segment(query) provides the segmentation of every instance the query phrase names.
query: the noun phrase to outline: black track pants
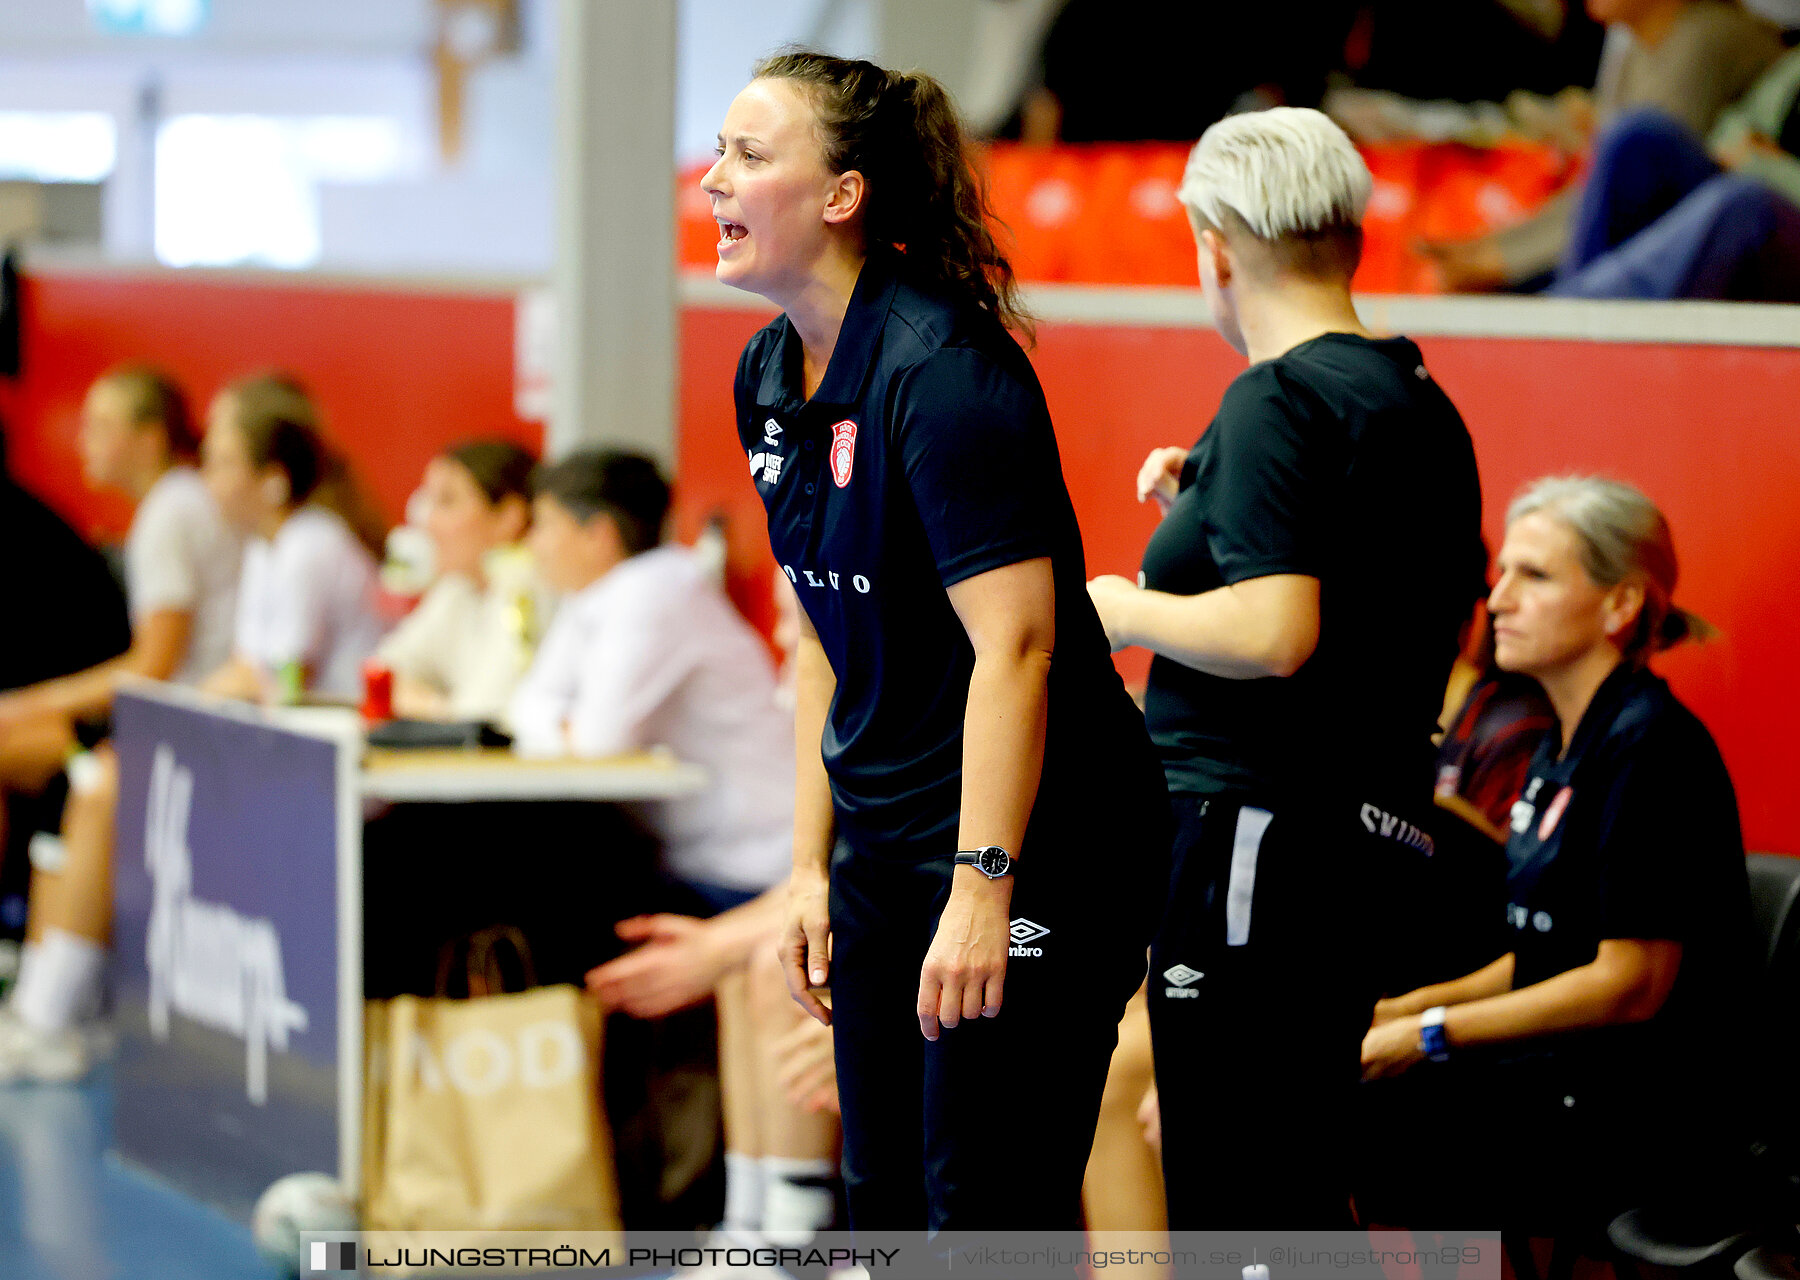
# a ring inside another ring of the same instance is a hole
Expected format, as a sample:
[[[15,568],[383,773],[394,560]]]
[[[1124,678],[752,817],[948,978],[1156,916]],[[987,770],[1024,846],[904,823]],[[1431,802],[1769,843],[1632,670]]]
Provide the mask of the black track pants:
[[[922,1039],[916,1013],[920,969],[951,886],[953,846],[925,861],[898,861],[858,852],[840,841],[831,868],[832,998],[844,1141],[843,1161],[851,1224],[856,1229],[1080,1229],[1080,1192],[1119,1018],[1144,973],[1145,951],[1159,918],[1168,864],[1155,842],[1167,839],[1160,810],[1135,839],[1103,850],[1086,841],[1049,842],[1028,837],[1011,904],[1013,939],[1000,1014],[945,1029],[935,1044]]]
[[[1415,869],[1423,854],[1405,826],[1372,810],[1347,799],[1270,811],[1226,797],[1173,796],[1176,827],[1169,909],[1150,957],[1149,1001],[1171,1227],[1179,1229],[1334,1229],[1351,1227],[1348,1123],[1360,1074],[1360,1051],[1393,932],[1394,883]]]

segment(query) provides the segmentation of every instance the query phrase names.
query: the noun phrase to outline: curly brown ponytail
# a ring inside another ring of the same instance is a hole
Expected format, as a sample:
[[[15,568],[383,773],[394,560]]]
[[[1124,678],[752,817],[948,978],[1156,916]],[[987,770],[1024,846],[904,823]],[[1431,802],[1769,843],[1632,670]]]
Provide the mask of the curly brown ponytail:
[[[965,297],[994,314],[1006,326],[1032,339],[1035,324],[1022,303],[1013,269],[989,226],[993,219],[982,182],[969,161],[962,124],[947,90],[935,78],[920,72],[891,72],[866,61],[840,58],[792,46],[757,62],[752,71],[754,78],[791,80],[808,88],[814,102],[825,161],[834,174],[858,170],[870,185],[864,229],[869,254],[895,254],[908,277]]]

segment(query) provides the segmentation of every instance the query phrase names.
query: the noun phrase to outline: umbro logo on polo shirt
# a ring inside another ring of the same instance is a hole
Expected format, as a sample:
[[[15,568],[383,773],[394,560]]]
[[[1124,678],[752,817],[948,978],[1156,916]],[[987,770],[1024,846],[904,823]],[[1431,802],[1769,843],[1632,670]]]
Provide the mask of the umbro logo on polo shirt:
[[[1012,944],[1009,949],[1009,957],[1043,956],[1042,948],[1024,945],[1047,936],[1051,930],[1025,918],[1019,918],[1011,921],[1009,932]]]
[[[1187,999],[1199,998],[1199,991],[1192,988],[1192,984],[1204,977],[1203,973],[1192,969],[1182,964],[1178,964],[1164,971],[1164,977],[1170,985],[1165,988],[1166,998]]]

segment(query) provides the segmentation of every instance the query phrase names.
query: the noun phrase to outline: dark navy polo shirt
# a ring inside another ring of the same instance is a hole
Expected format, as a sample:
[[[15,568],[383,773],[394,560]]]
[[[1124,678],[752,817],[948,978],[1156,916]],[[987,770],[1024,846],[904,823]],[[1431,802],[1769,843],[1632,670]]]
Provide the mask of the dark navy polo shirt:
[[[1473,446],[1457,409],[1427,372],[1418,348],[1408,339],[1328,333],[1248,368],[1233,381],[1181,471],[1179,493],[1146,548],[1141,584],[1154,590],[1189,596],[1263,576],[1294,573],[1320,581],[1320,632],[1313,656],[1292,676],[1237,680],[1214,676],[1159,655],[1151,663],[1145,711],[1173,791],[1261,796],[1367,784],[1425,795],[1430,785],[1436,722],[1461,627],[1484,590],[1485,553],[1480,542],[1481,498]]]
[[[784,314],[752,338],[740,361],[736,382],[738,428],[755,486],[767,509],[771,547],[819,636],[838,681],[822,744],[840,824],[853,843],[879,847],[955,834],[960,803],[963,722],[974,653],[945,589],[986,571],[1037,557],[1051,558],[1057,597],[1044,780],[1034,824],[1052,797],[1051,779],[1082,760],[1116,771],[1122,760],[1149,759],[1148,739],[1110,660],[1108,645],[1085,589],[1085,559],[1042,390],[1021,348],[988,312],[926,293],[901,280],[889,264],[871,258],[860,274],[825,375],[810,401],[803,396],[801,340]]]
[[[1728,1034],[1750,980],[1748,887],[1738,811],[1731,780],[1710,733],[1656,675],[1620,666],[1604,682],[1581,720],[1567,753],[1560,756],[1560,733],[1549,734],[1535,756],[1512,814],[1506,913],[1509,943],[1515,958],[1514,988],[1523,988],[1593,961],[1603,939],[1677,940],[1684,948],[1673,990],[1650,1026],[1578,1038],[1588,1044],[1638,1044],[1659,1058],[1686,1053],[1715,1054],[1718,1033]]]

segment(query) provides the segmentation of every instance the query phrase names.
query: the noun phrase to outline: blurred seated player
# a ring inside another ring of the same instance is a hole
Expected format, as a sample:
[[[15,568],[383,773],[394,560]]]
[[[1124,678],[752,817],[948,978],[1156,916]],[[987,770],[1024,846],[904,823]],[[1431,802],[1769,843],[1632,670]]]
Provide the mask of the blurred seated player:
[[[1108,143],[1157,139],[1193,141],[1213,122],[1233,112],[1280,104],[1317,106],[1354,14],[1348,2],[1204,5],[1185,0],[1144,0],[1126,7],[1107,0],[1064,0],[1044,37],[1039,58],[1040,78],[1020,106],[1020,136],[1025,143]],[[1212,60],[1205,75],[1195,75],[1192,59],[1196,49],[1230,50],[1230,56]]]
[[[8,584],[14,607],[29,624],[0,627],[0,692],[20,690],[116,659],[130,648],[131,633],[123,594],[105,559],[47,505],[12,478],[5,465],[4,436],[0,434],[0,545],[11,555]],[[66,722],[21,713],[15,703],[13,712],[0,714],[0,833],[9,852],[16,837],[22,860],[23,844],[42,818],[41,792],[59,775],[63,761],[74,742],[73,727]]]
[[[1653,107],[1675,118],[1699,135],[1709,131],[1727,105],[1738,99],[1784,50],[1775,29],[1726,0],[1585,0],[1588,14],[1610,26],[1594,94],[1595,121],[1602,129],[1629,108]],[[1419,246],[1434,259],[1444,288],[1449,291],[1529,290],[1547,284],[1569,244],[1581,187],[1576,183],[1565,189],[1525,220],[1471,240],[1429,243]]]
[[[504,440],[474,440],[450,448],[427,464],[423,486],[426,503],[426,530],[434,550],[437,576],[415,609],[382,641],[375,654],[393,670],[395,714],[406,718],[503,723],[508,704],[547,621],[551,605],[523,543],[530,524],[530,477],[537,460],[525,449]]]
[[[1169,1249],[1167,1199],[1161,1164],[1160,1111],[1156,1099],[1147,987],[1141,987],[1127,1005],[1118,1028],[1118,1041],[1111,1059],[1094,1140],[1082,1187],[1083,1212],[1088,1233],[1128,1233],[1126,1237],[1114,1236],[1106,1247],[1127,1247],[1156,1252]],[[1161,1280],[1172,1272],[1148,1260],[1135,1269],[1109,1269],[1108,1274],[1125,1274],[1144,1280]]]
[[[69,793],[58,836],[39,832],[31,841],[33,868],[27,935],[18,980],[0,1014],[0,1081],[69,1079],[85,1070],[91,1040],[83,1026],[97,1018],[111,913],[110,862],[118,770],[110,748],[74,752],[75,724],[104,724],[116,689],[129,675],[193,684],[229,655],[240,544],[224,523],[193,465],[197,440],[183,394],[168,376],[147,366],[123,365],[104,374],[89,390],[81,414],[80,449],[86,481],[94,488],[123,494],[135,511],[123,552],[132,627],[131,647],[118,658],[0,696],[0,734],[63,748]]]
[[[789,994],[777,957],[786,880],[751,901],[707,919],[669,913],[623,919],[615,931],[636,949],[588,973],[587,984],[610,1010],[655,1019],[713,996],[718,1011],[720,1072],[726,1148],[726,1201],[722,1232],[735,1241],[798,1242],[832,1224],[839,1130],[829,1028],[810,1020]],[[775,573],[776,646],[790,656],[798,638],[797,601],[786,575]],[[775,699],[786,712],[792,712],[791,668],[785,663]]]
[[[267,702],[295,702],[306,696],[353,702],[362,693],[361,667],[386,630],[377,606],[377,559],[384,535],[342,460],[323,440],[318,408],[303,388],[287,374],[271,373],[244,378],[221,391],[211,405],[202,450],[203,477],[228,522],[249,538],[238,589],[234,645],[231,657],[204,681],[204,689],[225,696]]]
[[[1652,655],[1704,628],[1672,603],[1677,564],[1666,521],[1643,494],[1616,481],[1553,477],[1528,487],[1511,505],[1492,595],[1498,666],[1539,681],[1555,714],[1555,730],[1540,743],[1511,816],[1505,903],[1508,952],[1475,972],[1380,1002],[1361,1050],[1368,1103],[1387,1119],[1384,1141],[1365,1142],[1364,1215],[1403,1227],[1482,1222],[1537,1235],[1593,1230],[1654,1195],[1693,1205],[1729,1184],[1738,1139],[1750,925],[1744,856],[1733,786],[1710,733],[1647,666]],[[1429,1157],[1420,1158],[1421,1133],[1430,1133]]]
[[[1539,684],[1529,676],[1504,670],[1496,664],[1493,622],[1484,605],[1471,625],[1474,655],[1459,659],[1447,692],[1444,733],[1439,743],[1435,798],[1439,806],[1454,814],[1499,845],[1505,845],[1512,806],[1523,787],[1531,759],[1541,739],[1554,726],[1554,714]]]
[[[1767,70],[1740,100],[1724,110],[1705,138],[1690,125],[1653,106],[1623,114],[1599,138],[1552,294],[1588,298],[1699,299],[1800,302],[1800,85],[1800,53],[1790,51]]]
[[[1392,890],[1408,896],[1397,907],[1406,920],[1406,946],[1396,948],[1384,987],[1392,995],[1473,972],[1505,952],[1510,944],[1501,909],[1505,901],[1507,824],[1537,747],[1555,726],[1554,714],[1538,682],[1526,674],[1504,670],[1495,663],[1492,619],[1478,603],[1446,691],[1434,794],[1437,810],[1428,824],[1436,851]]]
[[[603,757],[660,746],[707,770],[709,785],[695,797],[648,807],[643,817],[663,843],[663,867],[690,899],[716,913],[749,901],[785,876],[791,853],[791,727],[775,702],[775,672],[761,641],[687,549],[661,541],[671,492],[652,460],[606,449],[579,452],[544,468],[536,479],[530,543],[543,576],[566,596],[512,700],[509,715],[517,751],[535,757]]]

